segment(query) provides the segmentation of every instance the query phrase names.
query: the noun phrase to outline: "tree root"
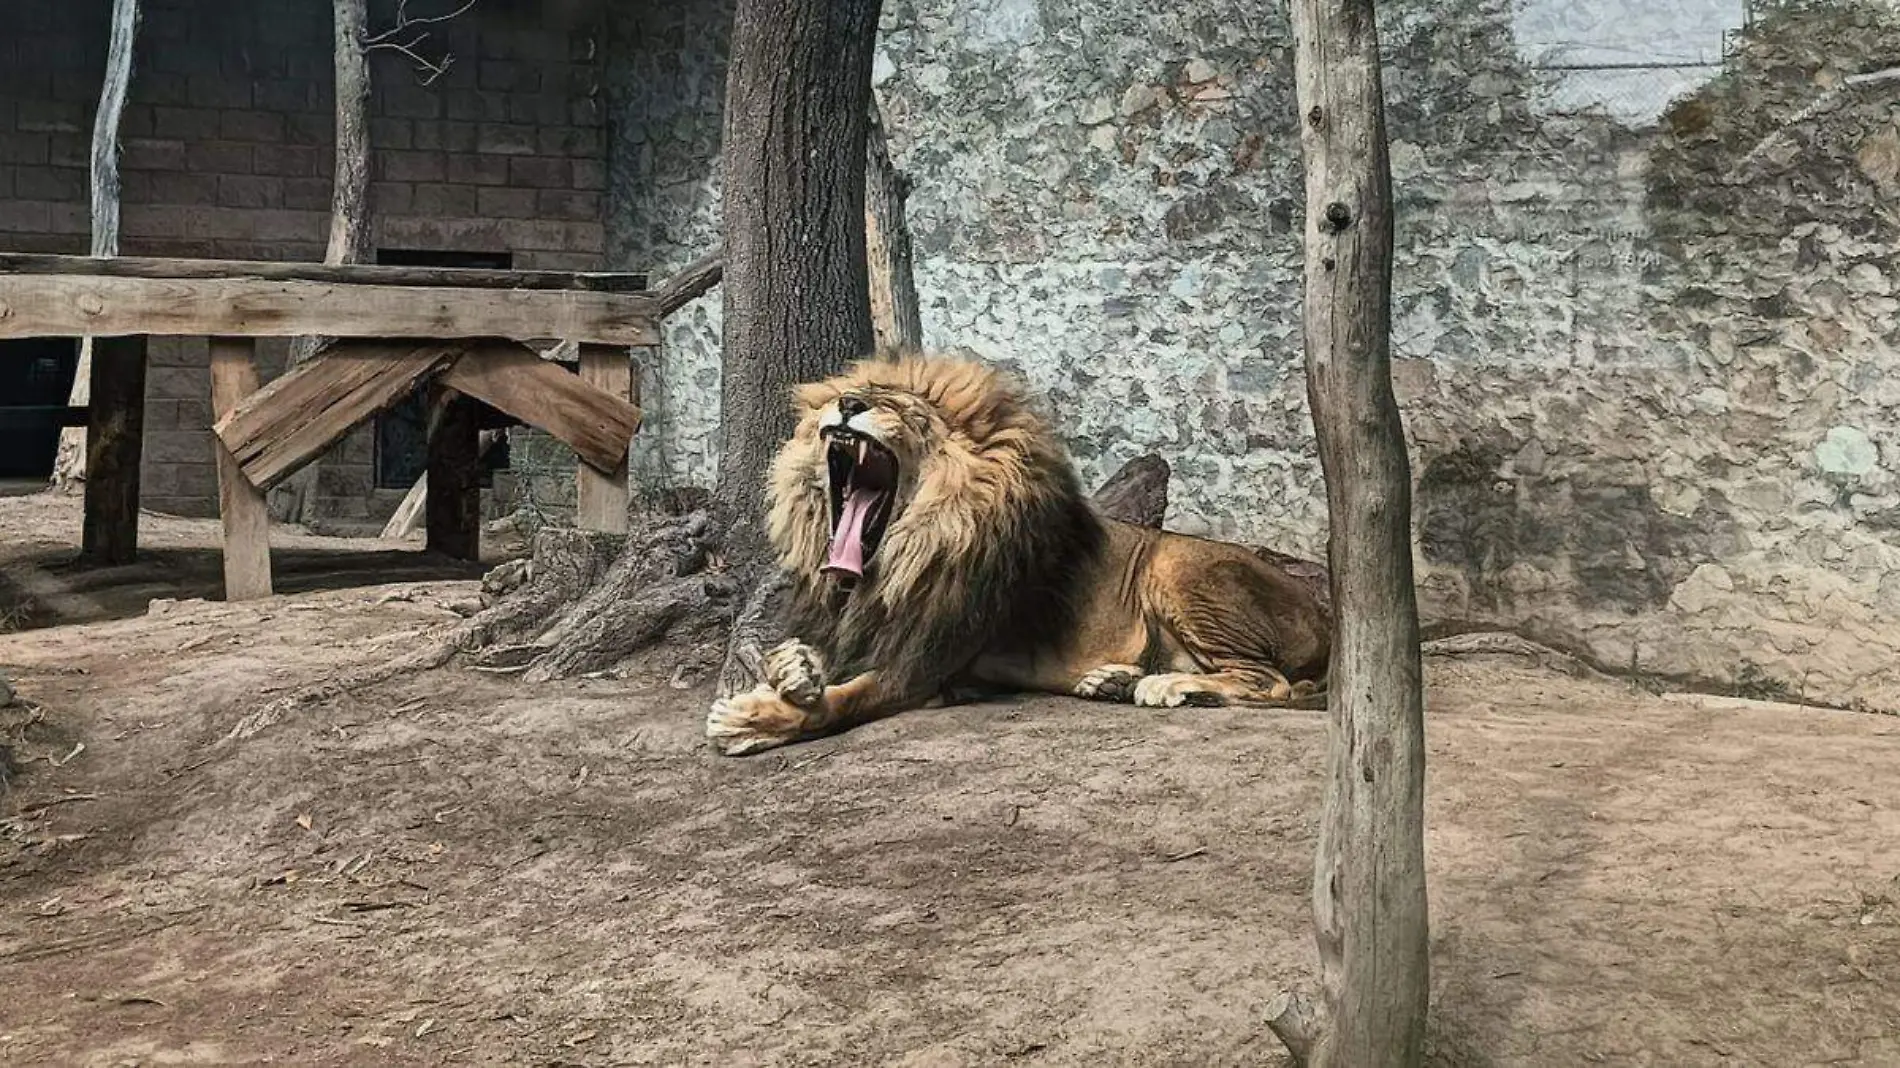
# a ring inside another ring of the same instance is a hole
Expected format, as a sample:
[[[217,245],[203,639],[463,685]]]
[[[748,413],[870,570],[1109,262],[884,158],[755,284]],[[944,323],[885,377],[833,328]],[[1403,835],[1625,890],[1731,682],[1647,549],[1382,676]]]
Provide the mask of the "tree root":
[[[726,572],[713,568],[713,555],[719,545],[718,526],[705,511],[687,515],[653,517],[626,537],[569,530],[545,530],[537,534],[525,582],[471,620],[461,648],[473,653],[471,665],[481,669],[523,674],[524,681],[539,683],[605,671],[687,625],[696,631],[731,622],[735,590]],[[497,567],[485,582],[501,588],[519,579]]]

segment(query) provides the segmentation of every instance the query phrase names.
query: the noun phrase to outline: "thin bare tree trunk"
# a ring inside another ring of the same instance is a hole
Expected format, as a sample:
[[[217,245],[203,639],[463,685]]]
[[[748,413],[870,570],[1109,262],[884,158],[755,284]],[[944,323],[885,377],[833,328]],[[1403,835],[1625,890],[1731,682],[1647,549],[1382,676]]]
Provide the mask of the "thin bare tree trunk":
[[[91,152],[91,256],[110,257],[118,255],[120,240],[119,132],[133,68],[134,48],[140,16],[138,0],[113,0],[106,70],[94,123]],[[84,426],[63,429],[52,478],[54,489],[66,490],[83,480],[86,463],[86,432]],[[84,338],[68,405],[79,407],[89,405],[93,339]]]
[[[1308,386],[1330,509],[1329,557],[1336,629],[1330,674],[1327,776],[1315,866],[1314,912],[1325,997],[1318,1006],[1287,995],[1269,1008],[1270,1024],[1303,1063],[1354,1068],[1421,1064],[1429,996],[1428,923],[1423,844],[1424,751],[1420,644],[1410,531],[1410,471],[1401,417],[1391,389],[1389,361],[1392,208],[1374,0],[1293,0],[1296,78],[1306,169],[1305,344]]]
[[[370,257],[372,233],[369,206],[369,100],[371,85],[365,43],[367,32],[366,0],[333,0],[333,58],[335,77],[335,160],[330,227],[324,263],[331,264],[363,263]],[[281,498],[284,521],[298,524],[307,520],[321,460],[304,468],[286,482]],[[320,337],[301,337],[293,340],[288,365],[293,368],[311,359],[328,340]]]
[[[919,300],[914,280],[912,244],[906,218],[905,205],[909,190],[909,178],[896,168],[891,157],[879,107],[873,99],[867,136],[866,203],[866,237],[872,319],[879,346],[909,349],[921,348],[923,341]]]

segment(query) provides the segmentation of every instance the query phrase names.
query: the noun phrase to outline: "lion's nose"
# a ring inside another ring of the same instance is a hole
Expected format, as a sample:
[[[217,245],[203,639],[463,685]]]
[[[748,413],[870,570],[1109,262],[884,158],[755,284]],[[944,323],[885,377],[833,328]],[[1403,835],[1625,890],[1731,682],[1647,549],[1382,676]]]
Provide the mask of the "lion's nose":
[[[838,406],[841,417],[847,421],[853,417],[868,410],[868,404],[859,397],[847,395],[839,399]]]

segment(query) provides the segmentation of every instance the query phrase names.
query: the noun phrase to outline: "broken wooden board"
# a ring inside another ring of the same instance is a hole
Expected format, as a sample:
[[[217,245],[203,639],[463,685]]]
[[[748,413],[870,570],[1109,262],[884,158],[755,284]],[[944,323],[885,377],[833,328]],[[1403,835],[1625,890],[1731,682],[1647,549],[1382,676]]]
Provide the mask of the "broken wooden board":
[[[106,275],[0,273],[0,340],[52,336],[170,335],[177,336],[312,336],[374,338],[502,337],[520,340],[557,339],[623,345],[658,345],[653,299],[641,294],[567,290],[495,289],[344,283],[246,277],[203,279],[160,279]]]
[[[266,491],[321,454],[361,422],[406,397],[416,385],[455,361],[466,350],[463,343],[437,343],[411,347],[364,341],[333,342],[319,357],[283,375],[241,401],[212,428],[236,461],[246,480]]]
[[[622,397],[603,390],[519,344],[496,342],[473,347],[441,375],[442,384],[478,399],[556,438],[574,449],[579,459],[590,467],[611,475],[624,469],[632,436],[641,424],[641,411]]]

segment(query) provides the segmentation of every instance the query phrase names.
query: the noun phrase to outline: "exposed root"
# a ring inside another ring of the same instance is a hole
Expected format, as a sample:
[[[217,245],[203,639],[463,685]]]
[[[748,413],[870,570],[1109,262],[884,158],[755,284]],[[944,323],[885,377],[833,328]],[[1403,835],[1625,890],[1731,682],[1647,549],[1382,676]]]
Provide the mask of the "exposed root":
[[[525,682],[543,682],[603,671],[685,628],[700,632],[731,621],[735,591],[726,573],[711,566],[719,541],[717,524],[703,510],[684,516],[658,516],[625,537],[568,530],[545,530],[537,534],[526,581],[473,619],[462,647],[474,653],[472,664],[479,668],[522,673]],[[491,571],[490,582],[500,587],[518,579]]]
[[[781,610],[790,585],[776,568],[766,568],[764,576],[753,578],[747,585],[751,592],[733,627],[717,689],[718,696],[723,698],[754,689],[764,678],[763,654],[786,637],[780,626]]]
[[[1487,631],[1455,634],[1422,642],[1421,651],[1424,655],[1452,657],[1460,656],[1503,655],[1526,659],[1547,670],[1577,678],[1609,680],[1612,676],[1591,666],[1577,656],[1513,633],[1500,631]]]
[[[1296,992],[1283,992],[1270,1001],[1266,1008],[1266,1024],[1286,1047],[1296,1065],[1303,1066],[1311,1063],[1317,1046],[1323,1035],[1323,1010]]]
[[[249,738],[276,724],[299,710],[335,699],[345,694],[415,672],[427,671],[447,664],[459,650],[458,634],[466,625],[455,627],[448,636],[405,656],[344,672],[321,683],[306,687],[276,700],[242,717],[219,744],[228,744]]]

